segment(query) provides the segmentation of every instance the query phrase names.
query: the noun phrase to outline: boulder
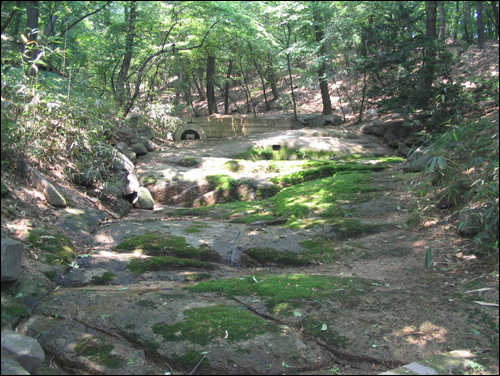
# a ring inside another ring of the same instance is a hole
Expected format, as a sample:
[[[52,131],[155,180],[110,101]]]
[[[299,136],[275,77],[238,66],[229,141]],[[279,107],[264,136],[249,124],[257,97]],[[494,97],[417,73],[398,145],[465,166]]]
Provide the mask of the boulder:
[[[6,357],[14,360],[27,371],[31,373],[35,372],[38,367],[42,365],[45,357],[44,351],[36,339],[27,336],[17,332],[7,330],[2,332],[1,339],[2,360]]]
[[[340,125],[342,122],[342,117],[338,115],[333,115],[327,115],[323,116],[324,120],[328,123],[334,126],[336,125]]]
[[[137,156],[145,155],[148,154],[148,151],[145,145],[141,143],[135,143],[130,146],[130,149],[134,152],[135,152]]]
[[[148,189],[143,187],[139,187],[137,191],[137,197],[133,200],[133,204],[134,208],[142,209],[146,209],[150,210],[154,209],[154,202],[152,197],[151,194]]]
[[[322,117],[316,117],[310,121],[310,127],[315,128],[321,127],[325,126],[326,122],[326,120]]]
[[[375,120],[371,122],[371,129],[372,133],[378,136],[383,136],[385,133],[387,128],[386,127],[380,119],[375,119]]]
[[[125,181],[126,186],[125,189],[125,195],[133,194],[134,193],[138,192],[140,185],[137,175],[135,172],[131,172],[127,174]]]
[[[130,140],[130,142],[131,144],[142,143],[146,148],[149,153],[158,149],[158,147],[154,142],[149,139],[145,137],[137,137]]]
[[[16,240],[11,239],[6,233],[2,231],[1,234],[1,282],[12,281],[18,279],[21,271],[22,263],[22,255],[25,248],[25,244]]]
[[[458,232],[460,235],[468,237],[476,235],[482,230],[483,224],[482,213],[480,208],[471,209],[467,208],[463,209],[459,212],[459,219]]]
[[[1,366],[1,375],[31,375],[28,371],[19,365],[19,363],[14,360],[7,357],[8,356],[3,357],[2,355]]]
[[[433,157],[431,154],[427,154],[420,157],[409,160],[404,166],[403,164],[402,170],[405,172],[420,172],[429,162]]]
[[[360,131],[364,134],[371,134],[372,132],[372,127],[374,127],[370,124],[364,124],[360,127]]]
[[[66,207],[67,205],[66,201],[63,196],[59,193],[55,187],[36,170],[25,161],[21,159],[18,165],[18,168],[21,173],[27,180],[29,184],[35,187],[39,191],[43,193],[48,203],[56,207]]]
[[[113,150],[112,163],[112,167],[116,170],[120,171],[131,172],[135,171],[135,168],[133,163],[122,153],[115,149]]]

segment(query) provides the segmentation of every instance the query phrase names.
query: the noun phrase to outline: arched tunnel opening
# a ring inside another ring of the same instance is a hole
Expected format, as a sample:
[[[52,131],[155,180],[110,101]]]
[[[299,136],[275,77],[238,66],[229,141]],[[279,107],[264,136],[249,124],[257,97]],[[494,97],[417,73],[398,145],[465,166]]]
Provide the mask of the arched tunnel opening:
[[[199,133],[193,130],[187,130],[181,134],[181,140],[196,140],[200,139],[200,137]]]

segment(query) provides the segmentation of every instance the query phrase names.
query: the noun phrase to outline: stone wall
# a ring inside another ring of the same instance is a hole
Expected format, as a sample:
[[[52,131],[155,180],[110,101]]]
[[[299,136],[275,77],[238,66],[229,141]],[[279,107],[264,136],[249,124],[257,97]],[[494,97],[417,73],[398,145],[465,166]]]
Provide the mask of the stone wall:
[[[183,123],[178,127],[173,136],[174,141],[180,141],[186,137],[190,133],[196,132],[198,136],[196,139],[233,137],[235,136],[293,129],[295,122],[293,116],[276,118],[272,119],[268,118],[264,119],[256,118],[238,118],[227,116],[222,116],[218,117],[212,116],[210,117],[195,117],[181,118]]]

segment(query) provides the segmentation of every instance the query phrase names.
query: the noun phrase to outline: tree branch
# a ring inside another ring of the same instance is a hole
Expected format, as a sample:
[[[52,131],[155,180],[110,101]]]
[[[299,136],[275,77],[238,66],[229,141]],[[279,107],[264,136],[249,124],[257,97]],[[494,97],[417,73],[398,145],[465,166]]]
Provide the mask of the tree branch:
[[[202,40],[200,44],[195,46],[177,48],[177,47],[170,49],[163,49],[159,51],[145,59],[145,60],[139,69],[137,73],[137,81],[134,93],[125,111],[125,116],[128,114],[134,103],[138,95],[140,90],[140,86],[142,79],[142,75],[145,68],[148,63],[154,58],[162,54],[170,52],[191,50],[202,47],[204,43],[210,32],[213,28],[219,21],[219,20],[210,26]]]
[[[67,31],[86,18],[96,13],[97,13],[103,9],[113,1],[108,1],[107,3],[97,10],[82,17],[66,28],[63,34],[63,37],[67,32]]]

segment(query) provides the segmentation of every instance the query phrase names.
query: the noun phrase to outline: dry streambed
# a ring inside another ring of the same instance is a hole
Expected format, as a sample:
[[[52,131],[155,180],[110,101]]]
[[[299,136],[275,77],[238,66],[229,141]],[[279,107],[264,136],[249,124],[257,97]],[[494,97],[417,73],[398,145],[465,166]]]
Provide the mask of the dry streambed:
[[[239,172],[261,180],[288,175],[280,181],[287,187],[270,199],[261,201],[231,202],[208,208],[159,207],[154,212],[135,211],[125,219],[107,223],[94,233],[92,253],[77,258],[78,266],[58,280],[60,288],[36,304],[32,315],[22,328],[67,367],[92,373],[115,374],[162,374],[166,372],[212,374],[330,373],[329,369],[352,374],[377,373],[434,353],[465,348],[495,348],[498,344],[498,330],[488,308],[473,305],[477,295],[464,295],[465,289],[481,286],[485,279],[476,279],[472,285],[458,284],[458,276],[446,270],[429,271],[424,268],[424,254],[429,245],[447,253],[455,238],[447,234],[437,237],[415,232],[405,226],[412,208],[409,193],[413,176],[400,174],[389,162],[380,169],[357,171],[352,166],[375,165],[381,160],[360,159],[347,170],[335,170],[335,163],[328,160],[303,169],[297,161],[283,163],[281,171],[252,168],[252,163],[241,161],[246,167]],[[142,178],[154,176],[157,187],[173,181],[192,184],[213,173],[209,166],[220,168],[237,154],[258,143],[263,147],[281,144],[299,146],[304,150],[330,151],[334,144],[339,156],[346,152],[367,152],[372,156],[387,153],[373,138],[332,132],[328,133],[291,133],[192,144],[151,154],[137,166]],[[199,159],[196,166],[179,166],[178,162],[190,157]],[[226,158],[223,164],[214,163],[217,158]]]

